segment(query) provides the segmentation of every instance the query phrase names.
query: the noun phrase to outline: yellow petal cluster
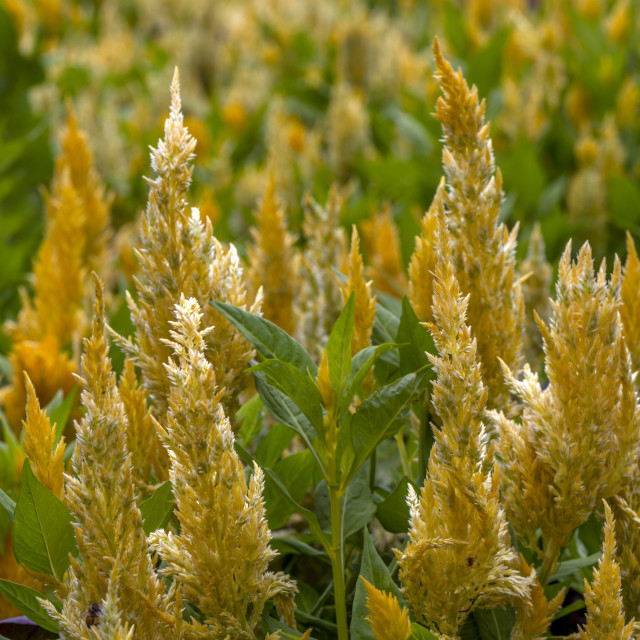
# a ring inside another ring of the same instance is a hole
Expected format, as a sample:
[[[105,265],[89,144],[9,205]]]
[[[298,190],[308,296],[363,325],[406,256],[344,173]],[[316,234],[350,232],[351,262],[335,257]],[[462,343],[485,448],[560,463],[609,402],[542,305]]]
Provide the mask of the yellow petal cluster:
[[[624,329],[625,341],[630,352],[634,371],[640,371],[640,264],[633,239],[631,234],[627,233],[627,257],[624,268],[621,289],[621,296],[622,304],[620,313]]]
[[[267,571],[269,563],[276,555],[269,545],[271,535],[266,521],[262,495],[263,474],[257,465],[247,488],[243,466],[234,450],[234,436],[220,401],[222,393],[217,390],[214,369],[205,356],[206,338],[213,328],[199,329],[203,315],[197,300],[183,298],[174,308],[175,317],[169,343],[176,356],[165,366],[171,386],[167,424],[156,426],[171,460],[170,474],[181,531],[176,535],[159,530],[150,535],[150,545],[166,563],[162,573],[178,581],[186,598],[205,615],[205,624],[189,623],[191,637],[214,638],[254,638],[254,629],[267,601],[272,598],[289,625],[293,626],[293,598],[298,589],[286,574]]]
[[[370,624],[376,640],[407,640],[411,634],[411,624],[406,608],[401,607],[396,597],[389,593],[379,590],[366,580],[362,578],[367,594],[367,606],[369,610],[369,614],[366,619]]]

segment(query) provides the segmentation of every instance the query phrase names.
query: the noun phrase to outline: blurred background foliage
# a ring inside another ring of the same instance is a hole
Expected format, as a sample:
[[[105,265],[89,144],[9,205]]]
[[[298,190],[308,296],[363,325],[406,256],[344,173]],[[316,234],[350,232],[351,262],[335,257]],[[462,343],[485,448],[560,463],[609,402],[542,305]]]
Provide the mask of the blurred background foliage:
[[[569,237],[591,240],[596,258],[624,253],[624,231],[640,231],[640,69],[640,7],[631,0],[443,0],[345,1],[303,3],[298,0],[121,0],[85,2],[74,0],[0,0],[0,322],[15,317],[19,308],[18,287],[28,285],[32,259],[42,237],[44,202],[38,189],[49,184],[65,116],[65,103],[72,104],[80,126],[88,135],[100,176],[111,192],[115,247],[122,247],[147,197],[142,175],[150,175],[147,147],[160,137],[171,73],[179,65],[187,126],[198,141],[192,202],[214,221],[217,237],[238,243],[241,254],[271,167],[293,231],[300,230],[302,195],[308,190],[323,202],[330,185],[337,180],[346,199],[341,221],[346,226],[372,219],[387,202],[398,230],[405,267],[412,253],[422,214],[430,203],[441,175],[440,124],[431,116],[438,95],[431,56],[431,42],[437,34],[447,54],[486,99],[497,162],[502,171],[506,196],[502,213],[508,224],[521,223],[519,257],[523,257],[534,221],[540,221],[549,259],[555,262]],[[377,225],[364,225],[364,247],[371,262]],[[0,354],[9,348],[8,338],[2,336]]]

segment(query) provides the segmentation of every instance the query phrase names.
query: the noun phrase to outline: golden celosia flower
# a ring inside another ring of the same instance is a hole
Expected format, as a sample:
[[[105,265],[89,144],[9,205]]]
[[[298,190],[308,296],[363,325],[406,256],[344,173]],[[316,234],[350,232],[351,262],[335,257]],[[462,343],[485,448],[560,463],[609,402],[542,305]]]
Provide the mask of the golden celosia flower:
[[[433,300],[434,324],[428,325],[439,353],[431,358],[438,379],[434,382],[433,405],[442,421],[442,428],[434,428],[435,443],[431,451],[427,477],[419,498],[409,487],[410,524],[409,543],[403,553],[396,550],[403,594],[417,621],[428,626],[441,637],[457,638],[458,629],[472,609],[499,606],[519,600],[528,601],[531,578],[524,577],[514,568],[518,560],[511,546],[506,517],[499,500],[498,484],[500,475],[493,462],[492,449],[487,447],[487,435],[483,419],[488,392],[482,382],[480,366],[476,358],[476,343],[466,322],[468,296],[463,298],[454,274],[453,258],[445,222],[442,201],[438,198],[438,254]]]
[[[370,220],[363,221],[360,227],[362,234],[365,253],[369,263],[369,274],[373,281],[374,289],[378,291],[401,297],[407,289],[407,281],[403,266],[398,230],[393,220],[390,202],[386,203],[378,213]]]
[[[278,325],[288,333],[292,335],[295,328],[295,319],[293,309],[294,300],[299,288],[299,272],[298,255],[293,248],[294,238],[288,231],[284,210],[277,201],[274,173],[270,172],[266,191],[262,202],[256,214],[257,228],[252,230],[254,244],[248,250],[249,267],[247,277],[256,291],[262,285],[263,293],[262,313],[264,317]]]
[[[341,287],[344,303],[353,292],[355,297],[354,318],[354,326],[351,344],[351,351],[354,355],[371,344],[371,337],[375,315],[375,307],[376,297],[371,295],[371,283],[365,281],[362,257],[359,250],[359,237],[355,225],[352,232],[351,247],[349,259],[349,276],[347,282]]]
[[[17,433],[25,416],[25,408],[27,401],[26,389],[24,383],[24,378],[19,379],[20,372],[25,372],[29,375],[41,404],[46,406],[53,398],[58,390],[62,390],[65,395],[69,393],[75,384],[73,374],[76,369],[74,361],[62,351],[59,343],[52,334],[47,334],[41,341],[21,340],[15,343],[9,357],[14,375],[14,383],[0,391],[0,400],[7,420]]]
[[[141,264],[140,275],[136,280],[137,300],[127,296],[135,329],[135,342],[119,339],[120,344],[140,368],[156,417],[163,420],[167,407],[170,385],[163,365],[168,359],[170,351],[164,341],[168,338],[173,304],[178,302],[181,292],[196,297],[205,311],[208,322],[216,326],[215,340],[207,346],[207,354],[215,368],[217,381],[224,390],[223,403],[233,416],[237,397],[249,380],[245,371],[253,352],[247,341],[221,316],[209,304],[209,300],[219,300],[247,309],[245,288],[238,256],[233,244],[226,250],[215,237],[209,220],[202,221],[198,209],[189,210],[186,200],[192,172],[190,161],[193,157],[196,141],[183,126],[177,68],[171,90],[171,111],[165,125],[165,136],[151,152],[151,164],[158,177],[154,180],[147,180],[151,187],[140,240],[141,245],[137,253]],[[258,313],[260,302],[259,297],[248,310]]]
[[[180,535],[157,531],[150,536],[150,545],[167,563],[162,573],[179,581],[185,597],[202,611],[207,626],[192,623],[194,637],[219,638],[254,638],[253,632],[267,600],[273,598],[278,609],[293,627],[293,598],[298,589],[286,574],[268,572],[268,565],[276,554],[269,546],[271,535],[266,521],[262,495],[263,477],[260,468],[256,466],[248,488],[242,465],[234,450],[234,436],[220,401],[223,392],[217,391],[214,368],[205,357],[206,338],[213,328],[199,330],[203,315],[197,300],[183,298],[174,308],[175,319],[169,344],[177,357],[165,365],[171,386],[167,424],[156,426],[171,459],[170,475],[181,525]]]
[[[421,321],[429,321],[433,319],[431,308],[433,291],[433,274],[436,262],[436,231],[437,225],[436,202],[444,197],[444,181],[441,181],[431,206],[425,214],[422,220],[422,234],[416,237],[416,243],[409,267],[409,297],[414,311]]]
[[[519,267],[526,312],[525,316],[524,349],[527,361],[533,369],[537,370],[542,358],[542,347],[537,337],[537,325],[534,318],[534,310],[541,319],[546,320],[550,312],[550,305],[549,300],[551,281],[553,271],[551,266],[546,260],[544,239],[541,232],[540,225],[536,223],[533,228],[530,238],[526,257]]]
[[[593,579],[591,585],[585,579],[585,599],[587,610],[587,623],[576,636],[580,640],[631,640],[636,637],[633,619],[626,625],[621,590],[620,568],[615,560],[616,545],[614,534],[615,522],[609,505],[605,502],[605,520],[602,556],[598,564],[598,568],[594,570]]]
[[[552,304],[552,315],[548,326],[539,321],[544,343],[545,369],[550,384],[543,390],[536,375],[525,366],[524,380],[519,380],[505,367],[507,383],[524,405],[521,425],[496,414],[496,424],[500,433],[499,447],[505,469],[502,479],[502,492],[509,519],[519,537],[534,546],[536,530],[539,526],[548,544],[545,564],[540,573],[540,580],[544,584],[557,558],[560,548],[567,543],[574,529],[586,520],[602,499],[616,494],[629,479],[633,465],[637,464],[640,415],[636,403],[630,357],[624,341],[622,323],[619,315],[621,268],[616,257],[611,281],[607,282],[604,261],[596,277],[589,244],[583,246],[574,264],[571,259],[571,242],[560,260],[555,300]]]
[[[303,233],[307,243],[302,260],[302,283],[299,299],[296,337],[316,360],[320,355],[318,345],[325,345],[331,329],[340,312],[342,305],[342,299],[339,280],[333,272],[333,268],[342,266],[346,261],[347,251],[344,231],[339,225],[339,217],[342,204],[337,187],[333,186],[330,192],[327,204],[324,208],[309,196],[305,200],[305,214],[303,222]]]
[[[68,591],[63,598],[62,612],[58,613],[52,605],[47,606],[50,614],[58,620],[64,638],[96,638],[85,622],[85,611],[94,603],[107,612],[110,599],[121,624],[135,626],[135,638],[152,638],[175,637],[160,624],[153,608],[164,609],[163,585],[155,575],[147,549],[141,514],[135,500],[132,466],[126,440],[127,432],[126,417],[108,355],[108,346],[105,337],[105,312],[102,286],[96,275],[96,302],[91,339],[85,339],[81,367],[82,403],[87,412],[76,425],[76,443],[72,461],[74,476],[67,476],[63,498],[73,518],[81,561],[72,559],[68,575]]]
[[[526,577],[533,575],[533,580],[530,591],[530,602],[520,600],[515,603],[516,615],[516,621],[512,631],[511,640],[543,640],[555,614],[560,608],[563,602],[566,592],[564,588],[549,602],[546,597],[542,586],[535,575],[532,567],[528,565],[524,557],[520,554],[519,565],[521,574]]]
[[[406,608],[401,608],[399,602],[393,594],[379,590],[365,579],[362,578],[367,594],[367,606],[369,610],[369,614],[366,619],[370,624],[376,640],[407,640],[411,634],[411,624]]]
[[[615,537],[617,541],[617,547],[616,554],[620,569],[621,584],[624,607],[627,614],[636,618],[640,615],[640,488],[638,467],[636,467],[632,479],[621,493],[613,499],[613,512],[615,516]]]
[[[621,296],[622,304],[620,313],[624,329],[625,341],[630,352],[634,371],[640,371],[640,264],[633,239],[631,234],[627,233],[627,257],[623,273],[623,278],[621,288]]]
[[[23,423],[23,430],[24,434],[23,445],[25,453],[29,459],[35,476],[42,484],[60,499],[62,495],[65,444],[63,436],[54,448],[55,424],[51,425],[47,412],[40,409],[35,389],[26,371],[24,375],[27,394],[26,419]]]
[[[133,361],[128,359],[119,381],[119,394],[124,407],[127,420],[127,440],[128,448],[131,453],[134,482],[137,489],[146,492],[151,476],[152,471],[158,481],[167,480],[168,474],[166,455],[160,450],[162,446],[155,431],[145,389],[138,384]]]
[[[520,288],[514,280],[517,226],[510,235],[505,225],[497,223],[503,197],[501,173],[495,167],[488,125],[484,121],[485,102],[479,102],[476,86],[470,90],[460,70],[456,72],[441,55],[437,39],[433,42],[437,74],[444,96],[438,99],[436,117],[442,124],[444,136],[443,163],[447,181],[446,205],[448,210],[447,224],[451,234],[456,277],[463,292],[470,295],[468,306],[468,321],[477,340],[478,357],[482,367],[482,376],[489,390],[488,407],[507,407],[509,399],[498,359],[502,358],[514,370],[520,366],[524,309]]]

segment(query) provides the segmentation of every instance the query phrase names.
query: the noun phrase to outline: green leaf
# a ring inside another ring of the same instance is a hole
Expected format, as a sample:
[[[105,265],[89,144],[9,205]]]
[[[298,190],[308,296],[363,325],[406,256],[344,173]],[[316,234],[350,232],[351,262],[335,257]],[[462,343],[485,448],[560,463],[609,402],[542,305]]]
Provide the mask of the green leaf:
[[[284,394],[288,399],[292,401],[307,419],[318,436],[322,436],[323,430],[322,398],[316,385],[310,377],[289,363],[278,360],[269,359],[250,368],[249,371],[262,373],[269,384]]]
[[[380,388],[360,405],[351,420],[351,438],[356,457],[349,474],[344,482],[348,483],[358,469],[383,439],[392,435],[403,415],[408,409],[413,396],[416,383],[416,373],[410,373],[395,382]]]
[[[261,372],[254,372],[256,387],[264,404],[275,418],[296,432],[303,440],[308,448],[314,455],[321,469],[325,469],[322,461],[324,457],[324,446],[316,437],[314,427],[299,407],[278,388],[269,383],[265,375]]]
[[[408,487],[411,483],[417,491],[417,489],[405,475],[400,481],[395,489],[381,502],[377,506],[377,517],[380,522],[386,531],[398,534],[407,532],[409,527],[410,510],[406,500],[408,492]]]
[[[608,207],[616,224],[623,229],[634,228],[633,230],[637,232],[637,226],[640,222],[640,190],[635,182],[624,176],[612,176],[609,182],[607,192]]]
[[[277,462],[273,468],[274,472],[288,491],[293,500],[299,503],[303,498],[312,481],[315,461],[310,451],[307,450],[288,456]],[[267,519],[271,530],[281,529],[295,510],[295,506],[269,483],[265,488],[264,495]]]
[[[14,515],[16,504],[16,502],[6,494],[4,490],[0,489],[0,506],[2,506],[8,515],[12,523],[14,520]]]
[[[291,428],[279,422],[270,428],[267,434],[262,440],[258,446],[255,453],[255,458],[261,466],[272,468],[277,461],[284,450],[290,443],[295,435]]]
[[[511,147],[509,151],[500,158],[500,166],[504,179],[504,187],[506,192],[513,192],[517,195],[516,206],[521,211],[535,212],[542,192],[547,184],[546,176],[536,149],[527,141],[521,140]]]
[[[341,402],[351,374],[351,342],[354,324],[355,294],[352,292],[347,302],[333,326],[327,344],[327,360],[329,371],[329,376],[337,404]]]
[[[369,532],[365,528],[364,535],[360,576],[356,584],[352,610],[350,633],[351,640],[375,640],[370,624],[366,619],[369,613],[366,603],[367,597],[362,577],[377,588],[391,593],[398,599],[402,606],[406,606],[398,588],[391,576],[387,567],[379,555],[371,539]]]
[[[77,555],[77,547],[71,520],[71,516],[64,504],[38,481],[31,470],[29,462],[27,459],[23,466],[22,483],[15,509],[13,540],[14,553],[18,562],[31,570],[47,575],[53,576],[58,580],[62,580],[64,574],[69,565],[69,554]]]
[[[480,637],[484,640],[509,640],[511,636],[511,631],[515,621],[515,611],[512,606],[507,608],[477,609],[473,612],[473,617],[480,632]]]
[[[448,2],[444,4],[444,33],[447,41],[453,48],[456,54],[462,58],[466,58],[468,48],[467,25],[467,20],[463,11],[452,3]]]
[[[438,638],[427,629],[421,625],[417,623],[411,623],[411,635],[408,640],[438,640]]]
[[[236,419],[241,422],[241,426],[238,437],[243,447],[247,447],[255,439],[262,429],[264,424],[264,415],[263,404],[259,395],[257,394],[243,404],[236,414]]]
[[[43,594],[29,587],[6,580],[0,578],[0,593],[13,605],[32,621],[47,630],[56,633],[60,631],[57,623],[48,613],[43,607],[38,600],[44,598]]]
[[[469,63],[469,68],[466,76],[470,85],[476,84],[481,98],[487,97],[492,89],[500,85],[502,74],[502,69],[504,58],[504,48],[511,31],[509,27],[502,27],[495,32],[487,43],[479,52],[475,53]]]
[[[402,302],[402,314],[398,328],[396,342],[400,344],[398,349],[399,359],[399,375],[404,375],[418,370],[431,365],[426,353],[437,353],[431,336],[427,329],[421,325],[419,320],[412,308],[408,298],[404,296]]]
[[[363,465],[350,482],[345,492],[342,502],[342,528],[344,540],[352,534],[363,529],[375,517],[376,511],[376,505],[373,500],[369,484],[369,465]]]
[[[317,366],[311,357],[300,344],[279,327],[270,321],[228,304],[213,300],[210,304],[222,315],[229,320],[264,358],[275,359],[290,363],[304,373],[309,372],[314,378],[317,373]]]
[[[143,519],[143,531],[148,535],[153,531],[165,528],[169,521],[173,512],[174,506],[174,498],[170,481],[167,481],[156,489],[152,495],[141,503],[139,508]]]
[[[372,339],[375,344],[390,343],[394,343],[395,341],[400,321],[400,318],[379,303],[376,303],[376,313],[372,333]]]
[[[78,387],[76,384],[63,400],[54,407],[49,410],[50,402],[47,407],[47,411],[51,424],[56,424],[55,431],[54,447],[57,445],[64,431],[68,421],[69,416],[71,412]],[[59,391],[54,398],[58,396]]]

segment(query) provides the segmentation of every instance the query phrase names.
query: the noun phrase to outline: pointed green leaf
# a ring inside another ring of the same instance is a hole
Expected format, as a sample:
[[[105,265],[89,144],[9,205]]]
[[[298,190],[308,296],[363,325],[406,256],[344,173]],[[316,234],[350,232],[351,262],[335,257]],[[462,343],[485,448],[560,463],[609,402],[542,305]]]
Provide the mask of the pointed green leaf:
[[[588,556],[567,560],[559,563],[553,575],[549,578],[549,582],[556,581],[560,582],[571,575],[580,568],[591,566],[597,563],[601,556],[601,551]]]
[[[408,532],[410,512],[409,507],[406,501],[408,490],[408,486],[412,484],[408,478],[404,476],[393,491],[381,502],[377,506],[377,517],[380,522],[386,531],[393,533],[404,533]],[[418,489],[413,485],[416,490]]]
[[[60,631],[57,623],[40,604],[39,599],[44,598],[43,594],[27,586],[0,579],[0,593],[13,605],[32,621],[47,630],[56,633]]]
[[[312,426],[317,436],[322,436],[323,430],[322,398],[316,385],[311,378],[289,363],[270,359],[251,367],[249,371],[262,373],[270,385],[277,389],[293,402],[304,415]]]
[[[356,457],[350,472],[343,482],[348,483],[358,469],[382,440],[392,435],[403,415],[408,409],[413,398],[416,381],[416,373],[410,373],[395,382],[382,387],[369,397],[364,400],[351,419],[351,437]]]
[[[376,312],[372,334],[372,339],[375,344],[390,343],[395,342],[396,337],[400,321],[399,317],[395,315],[390,311],[379,303],[376,303]]]
[[[236,414],[236,419],[241,422],[241,426],[238,437],[244,447],[248,446],[256,438],[263,428],[264,422],[264,415],[263,404],[259,395],[257,394],[243,404]]]
[[[411,635],[408,640],[438,640],[437,636],[436,636],[427,629],[418,623],[411,623]]]
[[[351,345],[354,323],[355,295],[353,291],[332,328],[327,344],[327,359],[331,384],[337,403],[341,403],[351,374]]]
[[[256,449],[255,454],[255,458],[261,466],[272,468],[278,460],[284,450],[291,442],[295,436],[295,432],[289,427],[280,422],[271,427]]]
[[[21,489],[16,503],[13,539],[14,554],[19,563],[28,568],[39,573],[53,576],[60,581],[69,565],[69,554],[77,554],[77,547],[70,514],[64,504],[38,481],[34,475],[27,459],[23,466]]]
[[[402,606],[406,606],[398,588],[392,578],[386,565],[378,553],[372,541],[368,531],[365,527],[360,573],[360,577],[357,582],[353,601],[350,634],[352,640],[375,640],[371,627],[366,617],[370,614],[366,603],[367,597],[365,588],[361,578],[365,579],[376,587],[392,594],[398,599]]]
[[[210,304],[222,315],[229,320],[264,358],[281,360],[290,363],[305,373],[310,372],[313,377],[317,374],[317,367],[310,355],[306,352],[302,345],[275,324],[263,318],[228,304],[213,300]]]
[[[515,622],[515,611],[513,607],[497,608],[489,609],[476,609],[473,613],[473,617],[479,630],[481,640],[509,640],[511,637],[511,631]]]
[[[140,510],[143,521],[143,529],[146,535],[158,529],[164,529],[170,520],[175,504],[170,481],[166,481],[156,489],[152,495],[140,504]]]
[[[404,375],[418,370],[431,364],[426,353],[437,353],[431,336],[427,329],[423,327],[412,308],[406,295],[402,301],[402,313],[395,342],[401,343],[398,349],[399,359],[399,375]]]

